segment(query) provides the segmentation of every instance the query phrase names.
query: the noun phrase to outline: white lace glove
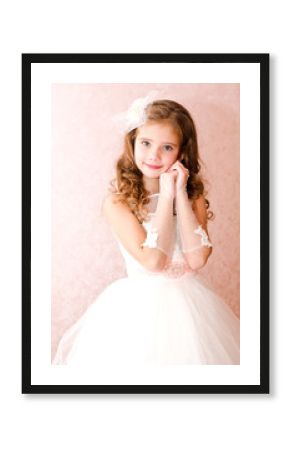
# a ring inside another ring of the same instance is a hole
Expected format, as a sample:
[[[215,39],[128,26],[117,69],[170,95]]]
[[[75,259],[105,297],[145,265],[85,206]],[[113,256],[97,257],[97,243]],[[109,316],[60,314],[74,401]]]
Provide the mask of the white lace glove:
[[[181,249],[184,254],[188,254],[204,247],[213,247],[206,232],[198,221],[192,209],[191,201],[187,198],[187,194],[185,194],[177,198],[177,224],[179,236],[180,237]]]
[[[175,184],[176,174],[172,172],[166,172],[160,176],[160,191],[157,206],[147,227],[147,235],[146,239],[141,246],[153,249],[155,248],[160,250],[170,258],[172,255],[175,243],[175,230],[173,216],[173,201],[175,193]]]
[[[176,174],[176,181],[175,185],[176,193],[177,228],[179,233],[181,249],[184,254],[188,254],[204,247],[212,247],[207,234],[198,221],[192,209],[191,201],[188,198],[186,189],[189,172],[187,168],[178,160],[171,166],[170,170]]]

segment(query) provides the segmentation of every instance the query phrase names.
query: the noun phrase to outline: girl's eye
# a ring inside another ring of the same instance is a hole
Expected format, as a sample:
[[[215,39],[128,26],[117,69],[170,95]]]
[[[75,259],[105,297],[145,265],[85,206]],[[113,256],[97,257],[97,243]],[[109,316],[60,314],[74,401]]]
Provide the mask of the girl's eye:
[[[166,151],[170,151],[173,150],[172,146],[168,145],[165,145],[164,147]]]
[[[142,141],[142,143],[141,141],[142,145],[146,146],[147,147],[150,143],[147,141]]]

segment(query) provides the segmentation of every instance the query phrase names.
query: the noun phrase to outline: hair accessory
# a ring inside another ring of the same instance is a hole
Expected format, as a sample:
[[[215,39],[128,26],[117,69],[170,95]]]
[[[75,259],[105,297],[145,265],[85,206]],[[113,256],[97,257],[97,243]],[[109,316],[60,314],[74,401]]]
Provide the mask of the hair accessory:
[[[123,126],[126,132],[130,132],[132,130],[141,126],[147,121],[146,107],[155,100],[159,91],[152,91],[145,97],[141,97],[134,100],[128,109],[128,110],[119,114],[114,117],[115,121],[122,123]]]

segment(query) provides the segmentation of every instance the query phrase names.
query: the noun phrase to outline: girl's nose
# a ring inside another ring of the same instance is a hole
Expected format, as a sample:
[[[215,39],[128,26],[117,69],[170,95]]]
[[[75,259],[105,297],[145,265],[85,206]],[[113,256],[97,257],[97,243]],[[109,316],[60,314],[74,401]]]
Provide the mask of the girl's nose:
[[[155,146],[152,146],[150,150],[150,157],[155,159],[156,158],[160,157],[159,156],[159,147]]]

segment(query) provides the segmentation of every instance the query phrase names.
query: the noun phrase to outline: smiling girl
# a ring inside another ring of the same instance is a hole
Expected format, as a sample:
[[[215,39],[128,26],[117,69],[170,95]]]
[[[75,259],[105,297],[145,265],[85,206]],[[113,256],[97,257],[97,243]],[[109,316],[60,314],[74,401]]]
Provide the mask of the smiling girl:
[[[89,365],[95,367],[105,364],[239,364],[239,321],[227,305],[201,281],[198,272],[206,263],[212,251],[207,226],[209,202],[204,198],[204,186],[199,174],[200,169],[196,130],[191,115],[182,105],[170,100],[160,100],[150,101],[146,98],[136,100],[127,113],[127,125],[123,152],[116,165],[116,178],[113,191],[104,199],[103,212],[116,238],[125,261],[128,277],[114,282],[104,290],[83,316],[61,339],[54,364]]]

